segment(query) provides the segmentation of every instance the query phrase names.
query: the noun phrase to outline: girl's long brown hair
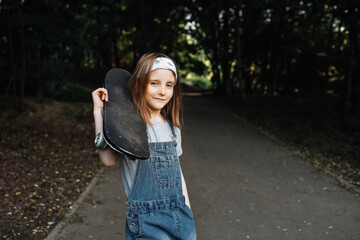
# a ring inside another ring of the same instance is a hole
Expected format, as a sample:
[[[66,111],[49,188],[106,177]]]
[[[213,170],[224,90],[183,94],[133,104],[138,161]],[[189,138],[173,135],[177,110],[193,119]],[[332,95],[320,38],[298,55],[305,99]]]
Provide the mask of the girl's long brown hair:
[[[151,119],[150,110],[146,103],[145,94],[150,74],[150,70],[154,62],[157,58],[162,57],[170,58],[164,54],[160,53],[147,53],[142,56],[139,60],[135,68],[135,70],[130,80],[130,88],[134,104],[136,105],[139,110],[142,117],[149,125],[153,125],[150,120]],[[170,119],[175,127],[181,128],[180,120],[181,102],[181,84],[179,76],[176,83],[174,87],[173,95],[169,102],[164,107],[161,111],[161,113],[166,119]],[[176,67],[177,75],[178,77],[179,75],[178,71]]]

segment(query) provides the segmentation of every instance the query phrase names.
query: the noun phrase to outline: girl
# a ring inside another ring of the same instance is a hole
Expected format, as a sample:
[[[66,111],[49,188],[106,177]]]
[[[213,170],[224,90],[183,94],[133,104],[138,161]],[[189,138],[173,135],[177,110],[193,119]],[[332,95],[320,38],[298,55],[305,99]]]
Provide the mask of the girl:
[[[127,215],[125,230],[127,239],[158,239],[162,240],[179,239],[191,240],[196,239],[195,226],[185,183],[178,158],[182,153],[179,115],[180,111],[180,81],[176,66],[170,58],[160,53],[144,54],[138,62],[130,81],[130,87],[133,100],[139,110],[142,117],[147,124],[147,130],[150,152],[150,158],[146,160],[131,160],[108,147],[104,149],[99,149],[99,156],[102,164],[109,168],[119,162],[123,182],[128,199],[126,211]],[[96,135],[103,132],[103,101],[108,101],[109,96],[106,89],[100,88],[92,92]]]

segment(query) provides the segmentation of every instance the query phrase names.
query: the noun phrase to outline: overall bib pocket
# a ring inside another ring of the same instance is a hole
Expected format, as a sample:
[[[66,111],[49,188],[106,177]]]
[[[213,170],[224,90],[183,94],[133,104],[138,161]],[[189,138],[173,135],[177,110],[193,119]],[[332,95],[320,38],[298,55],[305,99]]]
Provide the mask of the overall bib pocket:
[[[178,159],[175,153],[174,155],[160,156],[151,156],[150,159],[152,167],[153,181],[155,186],[159,189],[165,190],[172,189],[173,189],[179,186],[181,182],[180,171],[179,167],[178,166]]]

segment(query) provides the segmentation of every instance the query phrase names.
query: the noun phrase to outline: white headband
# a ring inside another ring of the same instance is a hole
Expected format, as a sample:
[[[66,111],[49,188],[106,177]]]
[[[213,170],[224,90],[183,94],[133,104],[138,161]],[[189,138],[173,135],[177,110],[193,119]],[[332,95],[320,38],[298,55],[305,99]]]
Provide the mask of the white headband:
[[[170,70],[174,73],[175,77],[175,81],[174,86],[177,82],[177,75],[176,68],[174,63],[171,59],[163,57],[160,57],[156,59],[153,64],[151,70],[152,71],[159,69],[166,69]]]

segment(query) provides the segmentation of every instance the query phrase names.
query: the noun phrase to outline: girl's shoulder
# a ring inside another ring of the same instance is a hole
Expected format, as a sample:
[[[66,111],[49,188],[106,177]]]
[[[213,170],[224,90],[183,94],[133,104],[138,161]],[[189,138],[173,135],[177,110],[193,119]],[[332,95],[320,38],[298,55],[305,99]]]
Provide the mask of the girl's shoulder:
[[[181,131],[178,127],[174,127],[174,131],[177,139],[181,139]]]
[[[181,129],[177,127],[174,125],[173,124],[171,120],[169,119],[166,120],[170,125],[171,126],[174,128],[176,134],[179,133],[181,133]]]
[[[175,126],[173,126],[176,137],[181,140],[181,129]]]

